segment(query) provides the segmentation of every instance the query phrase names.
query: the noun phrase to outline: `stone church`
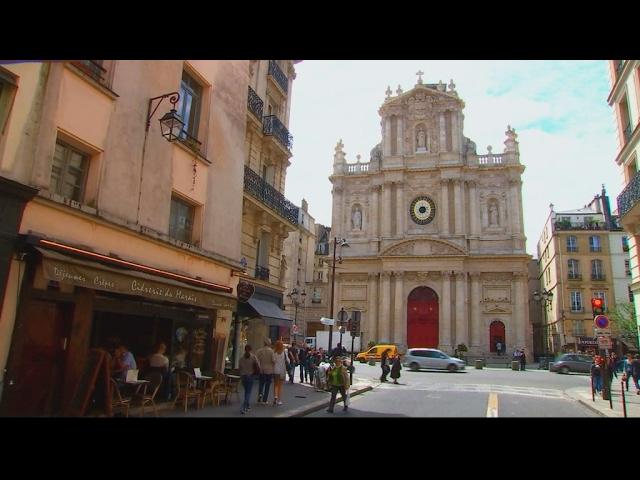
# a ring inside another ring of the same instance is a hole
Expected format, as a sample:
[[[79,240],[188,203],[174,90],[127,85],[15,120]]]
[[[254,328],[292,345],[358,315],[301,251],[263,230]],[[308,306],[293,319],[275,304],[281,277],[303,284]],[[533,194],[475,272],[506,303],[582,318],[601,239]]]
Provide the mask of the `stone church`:
[[[386,99],[380,109],[382,141],[372,149],[369,162],[347,163],[342,139],[335,148],[332,181],[332,236],[347,239],[348,245],[337,252],[344,259],[336,268],[334,314],[341,309],[361,311],[363,345],[370,341],[398,344],[401,348],[430,347],[452,353],[459,344],[466,345],[469,356],[491,354],[499,340],[510,354],[514,348],[524,348],[530,360],[532,339],[528,310],[528,264],[531,257],[525,251],[521,188],[521,176],[525,168],[520,162],[516,130],[507,127],[504,152],[477,154],[475,143],[463,135],[464,102],[460,99],[453,83],[425,84],[420,73],[413,89],[403,92],[399,85],[395,96],[387,88]]]

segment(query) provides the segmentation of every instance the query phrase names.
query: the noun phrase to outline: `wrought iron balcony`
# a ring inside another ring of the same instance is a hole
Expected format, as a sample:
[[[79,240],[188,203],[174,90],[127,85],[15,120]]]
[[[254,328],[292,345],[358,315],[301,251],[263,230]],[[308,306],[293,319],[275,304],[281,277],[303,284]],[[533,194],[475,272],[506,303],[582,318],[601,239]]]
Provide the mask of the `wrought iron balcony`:
[[[569,273],[568,275],[568,279],[571,280],[582,280],[582,274],[575,274]]]
[[[255,275],[255,279],[256,278],[263,280],[269,281],[270,277],[270,271],[268,268],[264,267],[256,267]]]
[[[274,60],[270,60],[269,65],[268,74],[273,77],[276,82],[282,89],[286,94],[288,91],[288,79],[284,72],[280,68]]]
[[[591,279],[594,280],[599,281],[603,281],[606,279],[604,274],[591,274]]]
[[[249,85],[248,90],[248,105],[249,111],[251,111],[260,122],[262,122],[264,102],[253,89]]]
[[[268,136],[274,136],[278,141],[282,145],[288,150],[291,150],[293,139],[289,132],[282,122],[274,115],[265,116],[263,120],[263,133]]]
[[[178,140],[179,142],[187,147],[197,153],[201,153],[202,144],[199,140],[191,135],[184,129],[180,133]]]
[[[556,221],[554,224],[554,231],[569,230],[607,230],[606,225],[604,221],[594,221],[587,223],[573,223],[566,221]]]
[[[622,192],[617,198],[618,209],[620,217],[622,217],[630,210],[631,210],[640,198],[640,172],[637,172],[626,186]]]
[[[289,201],[278,191],[272,186],[265,181],[255,172],[245,164],[244,187],[245,191],[278,213],[282,217],[294,224],[298,225],[299,208]]]
[[[591,246],[590,248],[590,252],[601,252],[602,250],[603,249],[599,246]]]

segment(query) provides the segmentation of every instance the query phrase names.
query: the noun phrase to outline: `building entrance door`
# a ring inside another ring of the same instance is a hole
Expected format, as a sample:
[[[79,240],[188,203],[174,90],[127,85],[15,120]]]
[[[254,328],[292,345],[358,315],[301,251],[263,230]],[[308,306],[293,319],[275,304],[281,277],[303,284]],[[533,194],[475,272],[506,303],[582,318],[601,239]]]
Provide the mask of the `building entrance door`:
[[[498,341],[502,344],[502,350],[506,352],[505,339],[505,326],[503,322],[497,321],[493,321],[490,325],[490,352],[498,352],[496,347]]]
[[[5,379],[5,386],[3,396],[3,415],[14,416],[50,416],[60,413],[64,375],[66,352],[69,339],[71,322],[69,315],[65,315],[64,305],[47,301],[31,300],[26,304],[21,335],[23,336],[21,352],[17,353],[18,358],[12,358]]]
[[[431,289],[427,287],[418,287],[409,294],[407,305],[407,343],[409,348],[420,347],[426,347],[437,348],[439,339],[439,304],[437,294]]]

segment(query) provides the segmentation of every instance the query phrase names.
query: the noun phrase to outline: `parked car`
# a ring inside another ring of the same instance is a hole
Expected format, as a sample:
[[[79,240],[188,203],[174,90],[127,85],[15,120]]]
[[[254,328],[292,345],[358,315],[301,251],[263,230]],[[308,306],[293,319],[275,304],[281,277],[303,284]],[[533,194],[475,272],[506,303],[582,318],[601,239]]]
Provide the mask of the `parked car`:
[[[447,370],[450,372],[454,372],[465,369],[466,365],[465,361],[455,357],[450,356],[440,350],[428,348],[410,348],[402,360],[404,366],[409,368],[413,371],[417,371],[421,369],[430,369]]]
[[[590,355],[568,353],[560,356],[557,361],[551,364],[550,371],[565,374],[572,372],[586,373],[590,373],[590,370],[593,359]]]

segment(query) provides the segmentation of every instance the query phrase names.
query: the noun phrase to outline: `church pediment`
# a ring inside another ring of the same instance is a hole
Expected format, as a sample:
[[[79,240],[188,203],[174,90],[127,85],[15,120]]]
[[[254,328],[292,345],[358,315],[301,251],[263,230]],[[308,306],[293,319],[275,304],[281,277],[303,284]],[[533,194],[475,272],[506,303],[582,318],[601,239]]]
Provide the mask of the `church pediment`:
[[[467,252],[455,245],[446,241],[427,238],[407,240],[392,245],[382,252],[380,256],[452,256],[467,255]]]
[[[418,84],[412,89],[406,92],[400,93],[395,96],[389,96],[382,105],[381,110],[392,109],[396,107],[408,106],[412,107],[416,105],[419,109],[422,106],[428,108],[430,104],[454,101],[459,104],[460,108],[464,108],[464,102],[458,98],[456,91],[447,91],[447,86],[443,84]]]

